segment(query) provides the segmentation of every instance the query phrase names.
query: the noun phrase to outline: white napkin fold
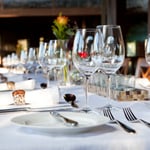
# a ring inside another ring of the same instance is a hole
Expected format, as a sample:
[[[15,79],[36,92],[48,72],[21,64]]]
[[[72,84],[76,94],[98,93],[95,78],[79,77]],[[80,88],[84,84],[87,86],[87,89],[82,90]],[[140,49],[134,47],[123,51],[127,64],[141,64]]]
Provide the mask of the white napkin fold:
[[[146,78],[137,78],[135,83],[135,87],[138,88],[143,89],[147,89],[148,90],[149,89],[150,91],[150,81]]]
[[[8,69],[3,67],[0,67],[0,73],[4,74],[2,73],[8,73]]]
[[[150,81],[146,78],[137,78],[135,83],[135,87],[139,89],[147,90],[148,92],[148,96],[150,99]]]
[[[37,89],[29,91],[25,91],[25,100],[28,105],[29,103],[29,107],[40,107],[51,106],[55,105],[59,103],[59,99],[58,88],[56,87],[52,87],[54,88],[41,89]],[[12,93],[12,91],[8,91],[10,92],[1,92],[0,95],[0,106],[7,106],[14,103]]]
[[[34,89],[36,85],[36,81],[33,79],[29,79],[31,80],[27,80],[16,82],[15,83],[15,89],[17,90],[18,89],[29,90],[33,90]],[[5,91],[9,90],[8,85],[7,87],[7,83],[1,83],[0,86],[0,91]]]

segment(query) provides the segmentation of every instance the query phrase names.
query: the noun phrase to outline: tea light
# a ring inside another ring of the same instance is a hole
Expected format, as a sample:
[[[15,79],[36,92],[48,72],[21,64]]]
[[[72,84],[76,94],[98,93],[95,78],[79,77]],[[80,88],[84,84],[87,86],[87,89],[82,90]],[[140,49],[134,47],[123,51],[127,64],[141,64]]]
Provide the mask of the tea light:
[[[24,105],[25,103],[25,91],[23,90],[16,90],[12,92],[12,95],[14,100],[14,104],[19,105]]]

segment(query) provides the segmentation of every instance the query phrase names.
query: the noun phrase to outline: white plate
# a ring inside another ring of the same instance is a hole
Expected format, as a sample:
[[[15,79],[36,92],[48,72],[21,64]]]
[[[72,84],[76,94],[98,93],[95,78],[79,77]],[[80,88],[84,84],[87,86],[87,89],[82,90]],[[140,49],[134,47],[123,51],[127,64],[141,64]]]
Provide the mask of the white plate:
[[[64,133],[62,134],[78,133],[90,131],[103,125],[108,122],[109,122],[109,119],[101,115],[90,113],[72,112],[58,112],[64,116],[72,119],[78,121],[79,125],[75,127],[69,127],[58,121],[52,116],[51,116],[49,112],[37,112],[39,113],[34,113],[20,116],[16,117],[11,120],[12,122],[23,127],[29,128],[33,130],[36,130],[48,133],[60,133],[58,134]]]

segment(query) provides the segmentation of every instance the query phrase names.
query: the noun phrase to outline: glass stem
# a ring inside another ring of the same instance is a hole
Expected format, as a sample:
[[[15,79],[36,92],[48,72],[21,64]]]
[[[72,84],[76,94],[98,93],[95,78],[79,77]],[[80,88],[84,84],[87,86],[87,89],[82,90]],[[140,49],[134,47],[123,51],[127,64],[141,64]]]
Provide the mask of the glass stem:
[[[50,85],[50,71],[47,71],[47,87],[51,86]]]
[[[86,99],[85,107],[88,107],[88,85],[89,79],[86,75],[85,84],[85,101]]]
[[[108,100],[112,99],[111,98],[111,75],[110,74],[106,75],[108,76],[107,81],[108,89],[107,90],[108,96]]]
[[[61,101],[62,94],[61,93],[61,89],[59,85],[58,84],[58,89],[59,97],[59,101]]]
[[[63,71],[61,67],[61,69],[57,69],[56,67],[55,72],[56,70],[56,76],[55,76],[57,84],[59,97],[59,101],[61,101],[62,97],[61,88],[62,82],[61,84],[62,80],[61,77],[62,79],[62,73]]]

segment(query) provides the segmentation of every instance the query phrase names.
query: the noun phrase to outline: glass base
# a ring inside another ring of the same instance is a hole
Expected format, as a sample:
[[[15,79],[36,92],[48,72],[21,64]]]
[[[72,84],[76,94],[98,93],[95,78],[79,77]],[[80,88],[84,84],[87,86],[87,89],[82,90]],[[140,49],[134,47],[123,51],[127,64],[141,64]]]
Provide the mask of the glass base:
[[[118,106],[114,106],[110,104],[107,104],[107,105],[100,107],[95,108],[98,110],[102,110],[103,111],[105,109],[111,109],[118,110],[122,109],[122,108]]]
[[[86,112],[87,113],[92,110],[90,107],[91,106],[82,106],[84,107],[80,108],[80,111]]]

